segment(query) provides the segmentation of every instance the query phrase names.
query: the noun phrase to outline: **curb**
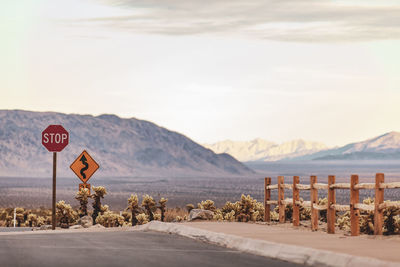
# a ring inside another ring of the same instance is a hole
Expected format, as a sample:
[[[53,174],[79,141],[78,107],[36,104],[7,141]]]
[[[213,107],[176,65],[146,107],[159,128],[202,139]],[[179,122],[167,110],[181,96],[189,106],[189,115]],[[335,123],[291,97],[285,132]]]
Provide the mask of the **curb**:
[[[291,245],[240,237],[221,233],[213,232],[173,223],[166,223],[155,221],[136,227],[141,231],[154,231],[174,234],[206,242],[252,254],[304,265],[308,266],[351,267],[356,267],[360,266],[367,267],[389,267],[400,266],[400,263],[379,260],[377,259],[357,256],[329,251]]]

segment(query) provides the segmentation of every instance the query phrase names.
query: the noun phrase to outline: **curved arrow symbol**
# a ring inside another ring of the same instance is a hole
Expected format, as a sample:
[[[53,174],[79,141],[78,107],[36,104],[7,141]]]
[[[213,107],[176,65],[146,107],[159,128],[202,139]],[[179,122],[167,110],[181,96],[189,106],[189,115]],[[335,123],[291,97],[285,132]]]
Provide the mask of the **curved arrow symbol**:
[[[81,176],[82,174],[83,179],[86,179],[86,174],[84,172],[88,169],[89,165],[88,165],[86,157],[83,154],[82,157],[81,156],[80,160],[85,167],[83,167],[80,171]]]

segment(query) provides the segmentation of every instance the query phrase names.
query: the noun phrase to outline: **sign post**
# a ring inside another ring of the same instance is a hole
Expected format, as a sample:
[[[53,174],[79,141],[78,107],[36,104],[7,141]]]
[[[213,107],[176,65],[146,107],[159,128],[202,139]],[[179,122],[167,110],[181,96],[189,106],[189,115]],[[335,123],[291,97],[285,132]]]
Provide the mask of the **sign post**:
[[[89,190],[89,195],[90,193],[90,184],[87,184],[87,182],[98,168],[99,168],[99,166],[95,160],[90,156],[86,150],[84,150],[71,165],[70,167],[71,169],[83,183],[84,184],[79,184],[79,191],[83,188],[88,188]]]
[[[42,143],[46,148],[49,152],[53,152],[53,175],[52,198],[52,230],[55,230],[56,226],[56,176],[57,156],[57,152],[61,151],[68,145],[69,141],[69,133],[60,125],[49,125],[42,133]]]

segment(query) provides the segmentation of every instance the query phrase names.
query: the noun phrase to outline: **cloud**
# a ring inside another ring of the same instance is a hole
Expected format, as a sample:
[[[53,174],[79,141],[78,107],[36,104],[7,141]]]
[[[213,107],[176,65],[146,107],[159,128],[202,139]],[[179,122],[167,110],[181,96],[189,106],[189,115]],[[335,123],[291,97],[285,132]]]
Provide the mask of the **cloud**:
[[[79,23],[84,23],[106,25],[128,31],[169,35],[191,35],[208,34],[249,36],[254,38],[281,41],[310,42],[344,42],[400,39],[400,5],[385,5],[378,3],[381,1],[373,1],[374,5],[369,1],[354,2],[348,1],[344,2],[336,1],[312,0],[168,0],[98,0],[103,4],[133,11],[132,15],[91,18],[78,20]]]

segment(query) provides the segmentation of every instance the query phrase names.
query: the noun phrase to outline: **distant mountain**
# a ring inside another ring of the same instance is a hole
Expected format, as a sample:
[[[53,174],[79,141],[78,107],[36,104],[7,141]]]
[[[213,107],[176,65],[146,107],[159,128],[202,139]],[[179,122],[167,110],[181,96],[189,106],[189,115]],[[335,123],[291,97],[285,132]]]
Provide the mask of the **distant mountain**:
[[[380,136],[360,142],[354,143],[349,144],[342,147],[327,150],[319,152],[309,155],[295,158],[295,160],[373,160],[400,159],[400,132],[391,132]]]
[[[217,153],[225,153],[229,154],[243,162],[254,161],[274,161],[293,158],[300,156],[312,154],[319,151],[328,149],[323,143],[309,142],[302,140],[295,140],[279,144],[261,139],[256,139],[251,141],[230,141],[230,140],[218,142],[213,144],[205,144],[203,145]]]
[[[43,176],[50,176],[52,172],[52,154],[41,145],[41,133],[49,124],[61,124],[70,134],[70,143],[62,152],[58,153],[58,176],[74,176],[69,166],[85,148],[99,164],[100,168],[94,176],[120,177],[149,176],[180,176],[184,177],[197,176],[226,176],[245,175],[255,173],[228,154],[216,154],[180,134],[158,126],[150,122],[133,118],[129,119],[120,118],[114,115],[103,115],[97,116],[55,113],[51,112],[35,112],[16,110],[0,110],[0,176],[24,176],[28,177]]]

